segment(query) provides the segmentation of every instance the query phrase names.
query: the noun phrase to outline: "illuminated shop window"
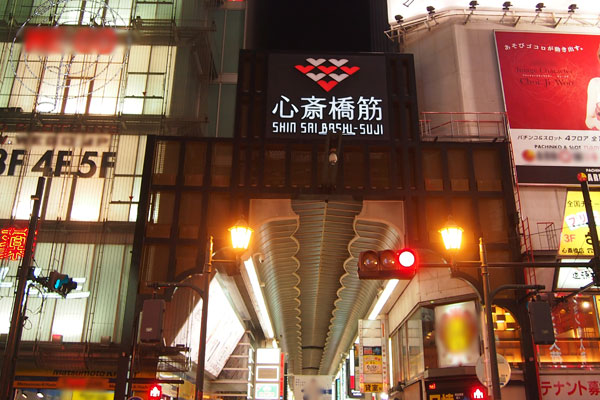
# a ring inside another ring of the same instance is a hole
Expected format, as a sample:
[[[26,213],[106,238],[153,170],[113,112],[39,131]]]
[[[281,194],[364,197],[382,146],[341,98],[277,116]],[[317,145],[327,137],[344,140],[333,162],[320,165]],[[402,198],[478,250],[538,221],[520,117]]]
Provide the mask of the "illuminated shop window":
[[[503,356],[510,363],[518,363],[523,361],[522,357],[520,339],[521,341],[521,331],[517,322],[511,313],[507,309],[497,306],[492,306],[492,317],[495,331],[497,352]]]
[[[538,345],[540,363],[562,366],[570,364],[581,365],[600,363],[600,337],[598,327],[598,299],[594,296],[578,296],[553,305],[552,315],[556,341],[553,345]]]

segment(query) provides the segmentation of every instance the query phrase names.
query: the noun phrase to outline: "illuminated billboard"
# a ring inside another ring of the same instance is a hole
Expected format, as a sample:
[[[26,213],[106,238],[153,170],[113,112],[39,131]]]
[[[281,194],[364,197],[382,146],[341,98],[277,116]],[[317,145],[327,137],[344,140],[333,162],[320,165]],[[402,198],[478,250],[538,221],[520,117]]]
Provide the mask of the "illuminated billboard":
[[[267,115],[266,136],[273,138],[313,138],[329,134],[379,139],[390,136],[388,125],[388,109],[385,55],[287,54],[273,53],[269,55],[268,72]]]
[[[495,35],[506,109],[510,127],[510,132],[519,183],[532,184],[577,184],[576,174],[583,171],[590,173],[590,183],[600,179],[600,63],[600,36],[590,35],[545,33],[505,32],[497,31]]]
[[[563,225],[561,233],[559,250],[558,254],[562,256],[593,257],[593,248],[589,234],[588,219],[584,203],[583,195],[581,191],[568,191],[565,203],[565,207]],[[600,213],[596,210],[600,210],[600,192],[591,192],[590,196],[595,219],[597,224],[600,223]]]
[[[438,365],[443,368],[470,365],[474,365],[479,357],[479,331],[478,327],[479,321],[474,301],[469,302],[457,303],[435,307],[436,344],[438,352]]]

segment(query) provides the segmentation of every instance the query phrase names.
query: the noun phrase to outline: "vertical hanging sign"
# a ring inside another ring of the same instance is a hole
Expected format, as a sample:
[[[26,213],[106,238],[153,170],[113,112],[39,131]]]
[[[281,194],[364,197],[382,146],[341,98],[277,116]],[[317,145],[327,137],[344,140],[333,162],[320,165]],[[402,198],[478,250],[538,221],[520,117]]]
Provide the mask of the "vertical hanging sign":
[[[359,320],[359,377],[360,391],[363,393],[375,393],[386,392],[388,389],[387,364],[387,353],[385,337],[385,323],[380,320]]]

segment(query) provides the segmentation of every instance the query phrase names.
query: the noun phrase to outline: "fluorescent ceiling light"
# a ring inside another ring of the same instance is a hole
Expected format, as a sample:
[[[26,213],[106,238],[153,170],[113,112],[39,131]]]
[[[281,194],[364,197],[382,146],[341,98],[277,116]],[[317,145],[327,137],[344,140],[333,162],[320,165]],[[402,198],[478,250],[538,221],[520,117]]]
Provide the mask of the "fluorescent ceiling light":
[[[251,257],[243,262],[246,269],[254,295],[258,306],[259,316],[263,329],[268,339],[274,338],[274,332],[265,301],[252,258]]]
[[[371,312],[368,317],[369,320],[375,320],[386,303],[394,289],[399,282],[396,278],[388,281],[382,293],[376,302],[375,306]]]

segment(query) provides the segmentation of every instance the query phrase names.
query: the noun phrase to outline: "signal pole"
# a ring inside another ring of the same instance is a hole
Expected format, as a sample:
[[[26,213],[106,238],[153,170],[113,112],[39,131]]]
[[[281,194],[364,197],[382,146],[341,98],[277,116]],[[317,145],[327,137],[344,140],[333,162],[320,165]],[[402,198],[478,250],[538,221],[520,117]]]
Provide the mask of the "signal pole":
[[[26,289],[28,280],[31,274],[31,262],[33,258],[33,249],[45,181],[45,177],[39,177],[36,192],[31,198],[34,200],[32,212],[29,223],[25,246],[25,250],[21,265],[18,270],[17,277],[17,284],[9,333],[4,353],[1,376],[0,395],[0,400],[12,400],[13,396],[13,387],[14,375],[17,361],[18,351],[20,344],[24,319],[24,302]]]

